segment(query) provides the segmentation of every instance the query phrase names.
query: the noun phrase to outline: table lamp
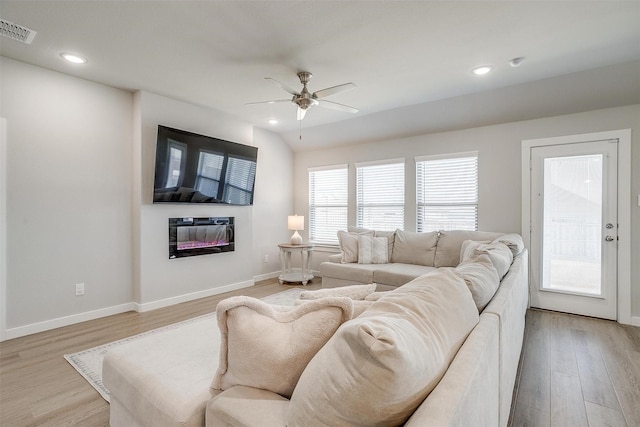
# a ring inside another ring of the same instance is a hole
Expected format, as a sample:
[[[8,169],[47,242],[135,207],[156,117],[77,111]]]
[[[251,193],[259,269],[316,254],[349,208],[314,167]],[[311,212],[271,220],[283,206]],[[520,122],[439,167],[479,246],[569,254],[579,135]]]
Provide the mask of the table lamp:
[[[294,234],[291,237],[290,243],[293,245],[302,245],[302,238],[298,231],[304,229],[304,216],[292,215],[294,216],[288,215],[288,230],[294,230]]]

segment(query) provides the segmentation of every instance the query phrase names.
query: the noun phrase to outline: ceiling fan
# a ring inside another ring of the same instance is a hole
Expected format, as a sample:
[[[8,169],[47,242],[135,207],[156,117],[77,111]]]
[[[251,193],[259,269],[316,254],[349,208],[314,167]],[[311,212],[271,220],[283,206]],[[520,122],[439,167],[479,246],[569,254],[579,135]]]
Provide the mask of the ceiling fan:
[[[357,113],[359,109],[324,99],[325,98],[356,87],[355,83],[347,83],[327,88],[311,93],[307,88],[307,84],[313,75],[309,72],[303,71],[297,74],[303,87],[299,92],[282,83],[268,76],[264,78],[273,82],[290,94],[293,95],[291,99],[285,99],[268,101],[252,102],[246,105],[269,103],[292,102],[297,105],[297,120],[302,120],[310,107],[316,106],[353,113]]]

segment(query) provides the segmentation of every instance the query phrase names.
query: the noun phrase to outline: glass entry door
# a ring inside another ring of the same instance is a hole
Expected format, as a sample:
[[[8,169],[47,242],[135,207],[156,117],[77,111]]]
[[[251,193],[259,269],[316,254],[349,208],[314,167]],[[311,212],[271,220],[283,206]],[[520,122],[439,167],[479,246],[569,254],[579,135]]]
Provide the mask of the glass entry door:
[[[617,141],[597,141],[539,147],[533,147],[531,153],[531,220],[532,306],[547,309],[616,320],[617,311],[616,274],[617,250]]]

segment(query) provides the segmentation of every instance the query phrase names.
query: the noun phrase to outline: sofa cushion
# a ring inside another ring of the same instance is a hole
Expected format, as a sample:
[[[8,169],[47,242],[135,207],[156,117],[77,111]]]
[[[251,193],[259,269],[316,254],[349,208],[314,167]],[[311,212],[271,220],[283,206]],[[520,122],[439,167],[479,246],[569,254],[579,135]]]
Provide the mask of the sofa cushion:
[[[358,264],[383,264],[388,263],[388,239],[385,237],[375,237],[359,235],[358,238]]]
[[[206,407],[206,427],[226,427],[230,426],[239,427],[283,427],[288,399],[270,391],[243,386],[235,386],[221,393],[209,401]]]
[[[460,262],[460,255],[462,243],[466,240],[483,241],[491,241],[503,235],[500,233],[473,231],[457,230],[440,231],[433,265],[436,267],[456,267]]]
[[[500,281],[496,270],[488,254],[484,253],[473,253],[475,254],[462,262],[454,269],[461,274],[471,293],[479,312],[483,310],[498,289]]]
[[[358,236],[363,235],[368,236],[372,236],[374,235],[373,231],[365,231],[361,233],[347,232],[341,230],[337,232],[340,248],[342,256],[341,263],[358,263]]]
[[[513,260],[513,256],[511,250],[504,244],[499,242],[489,243],[479,242],[471,240],[463,242],[461,249],[461,261],[463,261],[474,256],[479,253],[484,253],[488,255],[499,276],[500,280],[505,276],[509,269]]]
[[[105,357],[102,368],[103,382],[111,393],[112,409],[112,425],[116,426],[116,420],[126,420],[129,425],[145,425],[175,427],[198,427],[204,424],[205,405],[215,393],[210,388],[211,380],[217,368],[220,334],[215,325],[215,319],[189,322],[182,327],[169,330],[162,334],[152,334],[117,347],[109,349]]]
[[[323,277],[328,277],[339,278],[346,281],[350,281],[367,284],[374,283],[373,277],[374,271],[381,265],[375,264],[363,264],[351,263],[341,264],[325,262],[321,264],[321,273]]]
[[[320,289],[316,290],[302,291],[299,297],[302,300],[310,300],[331,297],[347,297],[353,300],[363,300],[370,294],[376,291],[376,283],[361,285],[354,285],[335,288]]]
[[[272,391],[286,397],[291,395],[299,377],[309,361],[334,333],[341,324],[353,316],[353,301],[348,298],[326,298],[310,301],[285,311],[280,311],[260,300],[244,296],[237,296],[221,301],[217,307],[218,325],[221,333],[220,358],[218,369],[212,383],[212,389],[225,390],[237,385],[243,385]]]
[[[373,280],[375,283],[388,285],[397,287],[405,284],[418,277],[431,272],[435,270],[435,268],[421,265],[398,263],[391,263],[389,264],[381,265],[373,272]]]
[[[437,236],[437,232],[423,233],[409,232],[401,230],[396,230],[391,261],[395,263],[413,264],[427,266],[434,266],[434,257],[436,252]]]
[[[287,412],[287,426],[309,425],[309,420],[314,420],[315,425],[346,426],[401,425],[411,414],[438,383],[468,334],[478,322],[479,315],[469,291],[461,277],[450,268],[425,275],[383,296],[358,317],[343,324],[336,333],[308,364],[293,393]]]

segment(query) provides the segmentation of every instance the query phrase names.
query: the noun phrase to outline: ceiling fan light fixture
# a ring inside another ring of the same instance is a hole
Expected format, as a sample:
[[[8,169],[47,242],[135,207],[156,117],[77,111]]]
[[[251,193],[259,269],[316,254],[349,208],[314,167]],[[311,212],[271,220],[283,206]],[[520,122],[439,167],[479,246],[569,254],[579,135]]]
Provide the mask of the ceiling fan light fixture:
[[[492,71],[493,70],[493,66],[489,65],[483,65],[475,68],[471,71],[476,75],[485,75]]]
[[[354,83],[346,83],[326,88],[312,93],[308,90],[307,85],[312,76],[311,72],[302,71],[297,74],[300,82],[303,86],[301,90],[297,91],[282,83],[270,77],[264,77],[280,87],[292,96],[289,100],[261,101],[248,103],[245,105],[262,104],[270,104],[276,102],[291,102],[297,106],[297,120],[303,120],[308,109],[312,107],[319,106],[326,108],[353,113],[359,112],[356,108],[330,101],[325,100],[324,98],[337,94],[356,87]]]

